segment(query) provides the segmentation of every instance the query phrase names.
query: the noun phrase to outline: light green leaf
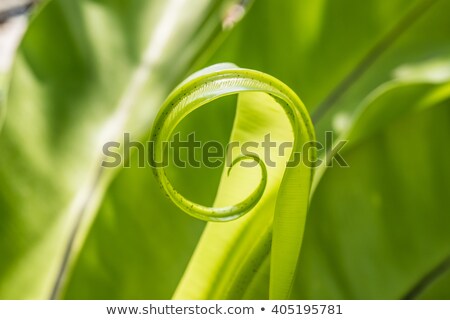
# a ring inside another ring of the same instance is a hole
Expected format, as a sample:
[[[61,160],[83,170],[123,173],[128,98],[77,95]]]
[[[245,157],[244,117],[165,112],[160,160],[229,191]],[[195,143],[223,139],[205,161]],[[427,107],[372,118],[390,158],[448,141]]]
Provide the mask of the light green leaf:
[[[222,19],[229,5],[228,1],[199,1],[193,4],[189,1],[78,1],[56,0],[49,3],[31,25],[19,50],[11,81],[6,120],[0,139],[0,212],[0,253],[2,260],[0,267],[0,298],[43,298],[56,297],[74,258],[79,251],[103,194],[114,172],[100,169],[103,144],[130,132],[132,137],[139,138],[145,133],[165,96],[180,80],[191,65],[222,30]]]
[[[160,162],[164,153],[162,142],[168,140],[177,124],[190,112],[211,101],[232,94],[239,94],[237,116],[230,142],[263,142],[264,136],[270,133],[270,141],[293,141],[291,158],[284,154],[276,165],[269,166],[261,143],[257,144],[251,154],[242,153],[242,149],[236,150],[231,149],[233,162],[224,172],[215,205],[211,207],[197,204],[187,199],[172,186],[162,167],[155,169],[156,176],[170,198],[185,212],[208,221],[227,221],[237,219],[246,213],[248,217],[227,223],[211,223],[207,228],[175,295],[177,299],[237,297],[245,292],[245,283],[251,280],[255,269],[259,266],[271,242],[270,237],[264,236],[255,242],[261,230],[272,229],[271,223],[274,218],[272,250],[270,297],[280,300],[289,296],[301,244],[303,228],[307,210],[312,169],[303,163],[285,169],[285,163],[301,151],[303,144],[314,139],[312,126],[303,105],[293,92],[276,79],[256,71],[238,68],[224,64],[218,67],[208,68],[191,77],[174,91],[163,106],[156,120],[152,138],[155,143],[156,161]],[[236,165],[241,162],[250,159],[257,162],[262,171],[257,175]],[[238,181],[230,175],[230,168],[245,177]],[[245,140],[248,136],[259,140]],[[217,269],[226,269],[219,273]],[[240,192],[236,192],[238,185]]]

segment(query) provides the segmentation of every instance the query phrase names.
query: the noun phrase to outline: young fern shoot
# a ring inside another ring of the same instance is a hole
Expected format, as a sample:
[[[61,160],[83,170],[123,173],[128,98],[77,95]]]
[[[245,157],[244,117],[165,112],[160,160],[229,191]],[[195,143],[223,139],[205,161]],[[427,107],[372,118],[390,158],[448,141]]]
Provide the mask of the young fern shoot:
[[[291,160],[302,151],[303,143],[314,140],[314,130],[308,112],[295,93],[278,79],[258,71],[239,68],[231,64],[218,64],[202,70],[189,77],[170,94],[156,118],[151,136],[154,154],[153,158],[156,163],[162,161],[167,154],[167,143],[176,127],[189,113],[214,100],[225,96],[243,93],[265,93],[272,97],[273,103],[283,109],[289,120],[294,137]],[[288,299],[294,276],[295,269],[300,249],[309,197],[313,169],[300,162],[296,167],[286,167],[278,194],[274,215],[272,247],[270,298],[277,299]],[[172,201],[183,211],[197,218],[208,221],[219,222],[234,220],[252,210],[264,195],[268,177],[266,165],[262,159],[256,155],[242,154],[233,160],[228,172],[235,166],[245,160],[255,160],[261,171],[260,181],[256,188],[241,202],[223,207],[208,207],[191,201],[178,192],[168,179],[163,166],[153,165],[154,173],[161,187]]]

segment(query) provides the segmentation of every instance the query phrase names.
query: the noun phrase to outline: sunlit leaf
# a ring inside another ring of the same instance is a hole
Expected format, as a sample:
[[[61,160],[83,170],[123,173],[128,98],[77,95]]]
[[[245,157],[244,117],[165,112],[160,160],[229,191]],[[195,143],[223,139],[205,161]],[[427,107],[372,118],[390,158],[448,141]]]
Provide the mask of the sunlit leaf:
[[[105,142],[118,139],[126,132],[138,139],[145,133],[160,104],[168,93],[182,78],[193,62],[211,43],[221,30],[226,1],[200,1],[193,4],[189,1],[75,1],[56,0],[49,3],[31,25],[20,48],[13,71],[7,108],[7,116],[0,139],[0,203],[1,213],[0,236],[2,262],[0,266],[0,297],[17,298],[47,298],[57,295],[69,267],[81,246],[112,173],[101,169],[102,147]]]

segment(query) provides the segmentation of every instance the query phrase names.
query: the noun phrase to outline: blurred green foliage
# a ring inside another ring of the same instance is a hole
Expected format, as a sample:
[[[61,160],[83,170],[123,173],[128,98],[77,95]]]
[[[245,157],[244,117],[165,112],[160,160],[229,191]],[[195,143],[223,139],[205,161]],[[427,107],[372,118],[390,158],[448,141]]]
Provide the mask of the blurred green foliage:
[[[137,139],[146,139],[154,116],[167,94],[192,70],[217,62],[228,61],[273,75],[289,85],[299,95],[312,114],[319,141],[329,129],[350,139],[344,155],[351,168],[331,168],[317,174],[292,298],[307,299],[397,299],[406,298],[449,299],[450,208],[449,138],[450,96],[450,0],[285,1],[256,0],[248,14],[222,43],[212,41],[220,36],[224,1],[187,1],[53,0],[34,18],[19,49],[9,85],[8,100],[0,105],[6,116],[0,134],[0,298],[133,299],[171,299],[192,256],[205,224],[185,215],[166,199],[155,182],[150,169],[136,167],[120,170],[99,170],[102,144],[128,131]],[[226,107],[206,106],[183,121],[180,130],[186,134],[194,130],[201,138],[227,142],[234,125],[234,99],[229,100]],[[221,176],[221,169],[191,169],[171,171],[175,183],[185,194],[202,203],[213,204]],[[259,267],[243,298],[268,298],[269,259]],[[217,242],[211,250],[225,250]],[[245,257],[245,247],[238,253]]]

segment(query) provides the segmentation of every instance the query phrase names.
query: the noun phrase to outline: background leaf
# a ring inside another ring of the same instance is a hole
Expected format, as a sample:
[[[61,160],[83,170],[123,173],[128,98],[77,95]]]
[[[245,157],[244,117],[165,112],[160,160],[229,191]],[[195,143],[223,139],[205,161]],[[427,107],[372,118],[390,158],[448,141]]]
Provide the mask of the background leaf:
[[[181,80],[188,68],[221,29],[224,2],[200,1],[194,5],[187,1],[74,1],[59,0],[50,2],[30,27],[20,48],[11,81],[7,117],[0,139],[0,200],[1,216],[0,237],[2,262],[0,266],[0,297],[17,298],[46,298],[57,296],[71,262],[82,244],[99,202],[113,172],[100,170],[102,144],[118,138],[125,132],[130,132],[133,137],[140,138],[146,131],[161,102],[171,89]]]
[[[190,71],[211,63],[227,61],[274,75],[294,89],[312,112],[318,139],[323,140],[325,130],[343,134],[353,127],[352,139],[343,152],[351,168],[332,168],[323,172],[314,194],[293,298],[382,298],[448,298],[448,233],[448,171],[446,167],[448,132],[448,88],[442,84],[449,71],[450,44],[448,35],[450,2],[445,0],[291,1],[257,0],[249,15],[209,60],[197,55],[206,47],[217,48],[212,41],[223,19],[222,2],[154,1],[53,1],[31,26],[21,47],[13,74],[7,120],[0,136],[0,298],[46,298],[52,295],[67,298],[129,298],[166,299],[172,296],[205,225],[185,216],[158,192],[148,168],[138,169],[132,154],[131,169],[98,173],[102,143],[118,139],[124,131],[132,132],[132,138],[143,139],[161,102],[172,88]],[[203,108],[179,127],[184,135],[196,130],[202,138],[227,142],[233,129],[234,99],[220,102],[229,106]],[[173,170],[171,175],[183,194],[201,203],[213,204],[221,178],[221,169],[201,169]],[[246,288],[233,297],[267,298],[270,252],[268,246],[260,266],[245,283]],[[239,259],[245,257],[245,248],[236,247],[234,258],[227,262],[229,274],[240,269]],[[248,233],[269,238],[271,220],[266,219],[264,231],[259,224],[249,225]],[[219,278],[225,264],[212,260],[211,277]],[[210,245],[201,244],[196,250],[206,256],[216,248],[213,240]],[[208,226],[206,236],[214,238],[214,226]],[[198,291],[198,297],[209,297],[206,292]]]
[[[449,100],[439,106],[419,113],[414,113],[390,124],[356,147],[349,149],[344,155],[351,168],[331,168],[326,171],[313,197],[300,264],[296,293],[292,298],[349,299],[388,299],[417,298],[419,295],[410,295],[410,291],[430,272],[447,259],[450,251],[449,242],[450,228],[448,211],[442,209],[448,206],[449,171],[443,159],[449,156],[447,148],[442,148],[442,143],[448,139]],[[449,290],[442,290],[435,298],[449,298]]]

